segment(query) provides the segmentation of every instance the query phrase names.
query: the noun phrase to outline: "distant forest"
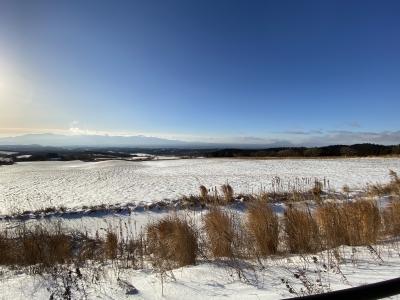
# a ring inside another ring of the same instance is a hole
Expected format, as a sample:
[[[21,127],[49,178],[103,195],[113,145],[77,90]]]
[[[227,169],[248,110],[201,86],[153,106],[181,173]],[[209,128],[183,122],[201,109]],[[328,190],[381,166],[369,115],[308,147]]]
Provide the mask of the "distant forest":
[[[263,149],[223,149],[207,153],[206,157],[281,157],[334,157],[336,156],[353,157],[381,156],[394,155],[400,155],[400,145],[394,146],[386,146],[382,145],[365,143],[366,144],[342,145],[336,145],[321,147],[310,148],[302,147],[287,147]]]
[[[175,156],[183,158],[208,157],[210,158],[247,157],[252,158],[274,157],[278,158],[289,157],[359,157],[400,155],[400,145],[388,146],[373,144],[356,144],[351,146],[343,145],[334,145],[330,146],[309,148],[303,147],[287,147],[260,149],[196,149],[188,148],[184,149],[180,148],[105,148],[79,149],[71,149],[39,146],[32,149],[24,149],[21,151],[16,148],[14,154],[4,155],[0,155],[0,165],[8,165],[16,162],[60,160],[63,161],[78,160],[87,161],[95,161],[101,159],[129,159],[137,155],[131,153],[145,153],[151,156],[144,160],[151,160],[153,156]],[[9,152],[10,149],[3,149]]]

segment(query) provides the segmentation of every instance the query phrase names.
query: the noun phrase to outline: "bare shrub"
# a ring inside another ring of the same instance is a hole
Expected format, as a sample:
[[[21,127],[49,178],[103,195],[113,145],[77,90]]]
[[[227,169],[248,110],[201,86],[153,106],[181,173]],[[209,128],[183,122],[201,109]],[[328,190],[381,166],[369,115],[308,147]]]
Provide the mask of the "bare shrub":
[[[190,226],[186,219],[176,216],[169,216],[147,226],[147,236],[149,248],[149,252],[153,254],[156,262],[161,269],[170,269],[174,267],[180,267],[196,263],[195,262],[198,248],[197,241],[197,231],[191,226]]]
[[[247,207],[247,212],[246,227],[249,234],[256,244],[258,251],[261,256],[267,256],[273,254],[277,252],[279,238],[279,224],[277,215],[272,211],[268,202],[263,200],[251,203]]]
[[[297,208],[290,204],[284,214],[284,221],[286,237],[286,242],[288,249],[291,253],[314,253],[320,250],[320,238],[319,233],[318,226],[310,211],[307,209],[301,208]]]
[[[225,184],[221,186],[221,189],[225,199],[226,204],[227,203],[232,203],[233,201],[233,189],[229,184]]]
[[[219,207],[213,206],[204,218],[204,229],[207,235],[209,245],[211,252],[214,257],[232,257],[233,254],[232,249],[232,243],[234,235],[234,232],[231,220],[227,214],[222,211]]]

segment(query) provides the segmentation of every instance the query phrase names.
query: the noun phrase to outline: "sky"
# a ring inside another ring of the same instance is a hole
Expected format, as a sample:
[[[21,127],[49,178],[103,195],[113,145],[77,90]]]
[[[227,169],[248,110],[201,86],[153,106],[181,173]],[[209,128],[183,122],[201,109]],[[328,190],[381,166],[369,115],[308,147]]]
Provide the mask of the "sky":
[[[0,0],[0,137],[21,135],[29,133],[144,135],[188,141],[213,142],[266,143],[286,140],[295,143],[347,143],[370,142],[388,144],[400,144],[400,1],[294,1],[175,0],[118,1],[88,0],[82,1]]]

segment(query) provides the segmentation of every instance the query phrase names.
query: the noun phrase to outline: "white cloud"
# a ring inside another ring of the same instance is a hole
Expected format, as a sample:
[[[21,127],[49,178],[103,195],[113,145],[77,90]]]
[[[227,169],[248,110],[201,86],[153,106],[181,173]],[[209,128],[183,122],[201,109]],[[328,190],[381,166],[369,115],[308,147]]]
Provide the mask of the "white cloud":
[[[88,130],[82,130],[77,127],[70,127],[69,130],[72,133],[76,135],[99,135],[103,136],[107,135],[106,133],[98,131]]]
[[[79,121],[73,121],[69,123],[69,126],[72,127],[77,127],[77,126],[79,123]]]
[[[327,145],[342,144],[370,143],[389,145],[395,145],[400,144],[400,130],[396,131],[372,132],[363,132],[341,131],[329,131],[329,133],[323,136],[317,137],[312,137],[301,142],[303,142]]]
[[[316,130],[309,130],[311,131],[306,132],[308,131],[284,131],[285,134],[298,135],[302,135],[319,134],[324,134],[320,131]]]

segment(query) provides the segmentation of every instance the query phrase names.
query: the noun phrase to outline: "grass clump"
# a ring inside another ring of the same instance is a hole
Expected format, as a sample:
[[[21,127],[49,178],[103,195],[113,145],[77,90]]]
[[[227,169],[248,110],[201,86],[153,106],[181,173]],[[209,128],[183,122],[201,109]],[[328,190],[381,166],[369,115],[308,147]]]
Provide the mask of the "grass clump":
[[[381,183],[373,184],[369,184],[367,189],[370,195],[378,195],[376,196],[385,195],[400,195],[400,179],[395,171],[391,170],[389,170],[390,182],[386,184],[379,184]]]
[[[232,221],[227,214],[222,211],[218,206],[213,206],[208,213],[204,218],[204,229],[206,233],[211,253],[214,257],[232,257],[233,253],[232,248],[232,244],[234,236],[234,233]]]
[[[110,229],[108,229],[106,234],[104,244],[104,251],[106,255],[109,259],[116,259],[118,255],[118,251],[119,245],[118,237],[117,233]]]
[[[396,199],[391,203],[383,210],[382,215],[384,227],[384,233],[389,236],[392,237],[396,237],[400,236],[400,200]]]
[[[285,227],[286,239],[286,244],[288,248],[289,252],[302,254],[307,253],[314,253],[320,250],[321,246],[320,247],[321,243],[319,231],[317,223],[309,210],[304,208],[296,207],[292,204],[289,204],[283,218]]]
[[[325,248],[335,248],[340,246],[346,244],[347,240],[347,232],[345,216],[342,212],[340,208],[337,203],[328,203],[323,206],[317,208],[314,214],[316,220],[320,229],[320,232],[322,239],[325,243]]]
[[[322,204],[322,200],[321,196],[323,189],[323,184],[317,180],[315,180],[314,185],[314,186],[311,190],[311,192],[314,198],[315,203],[318,204]]]
[[[207,188],[203,185],[201,185],[200,188],[200,195],[203,200],[203,201],[207,201],[208,197],[208,192]]]
[[[14,249],[16,244],[12,239],[8,237],[7,231],[3,232],[5,233],[0,233],[0,264],[3,265],[11,265],[16,264],[19,262],[19,258],[17,254]]]
[[[161,269],[170,269],[176,267],[182,267],[188,265],[195,264],[198,247],[197,240],[197,231],[190,225],[186,219],[180,217],[176,216],[169,216],[163,219],[148,225],[147,230],[147,235],[149,252],[153,254],[155,262]]]
[[[351,203],[352,202],[344,203],[341,209],[341,219],[345,222],[346,236],[346,244],[352,246],[375,244],[377,241],[380,233],[381,225],[381,215],[377,204],[375,201],[363,200],[358,200],[358,201]]]
[[[257,250],[260,256],[266,256],[274,254],[277,252],[279,239],[279,224],[277,215],[272,211],[268,202],[260,200],[256,202],[251,203],[247,206],[246,223],[246,228],[251,238],[255,242]]]
[[[224,196],[224,199],[226,203],[232,203],[234,199],[233,198],[233,189],[229,184],[225,184],[221,186],[221,190]]]
[[[20,223],[18,228],[11,233],[7,231],[0,233],[0,264],[11,266],[11,265],[24,267],[27,266],[33,266],[28,271],[32,273],[39,274],[51,269],[51,267],[58,263],[69,263],[73,258],[73,240],[72,236],[67,234],[65,230],[60,225],[60,223],[51,224],[46,226],[37,224],[32,226],[28,226],[24,223]]]
[[[36,225],[31,228],[24,226],[19,237],[21,240],[19,251],[20,251],[22,261],[27,265],[40,265],[39,269],[45,269],[50,267],[57,263],[64,263],[73,258],[72,247],[72,240],[71,236],[67,235],[61,227],[51,228],[47,228],[44,226]]]
[[[75,247],[74,246],[75,254],[75,260],[79,263],[84,263],[87,261],[95,261],[93,260],[102,261],[106,260],[103,254],[105,248],[103,244],[103,240],[98,237],[92,238],[89,237],[85,234],[79,232],[75,233],[75,237],[74,241]]]
[[[392,170],[390,170],[389,173],[391,180],[389,184],[388,185],[389,189],[391,193],[396,195],[400,195],[400,179],[397,174],[397,173]]]

